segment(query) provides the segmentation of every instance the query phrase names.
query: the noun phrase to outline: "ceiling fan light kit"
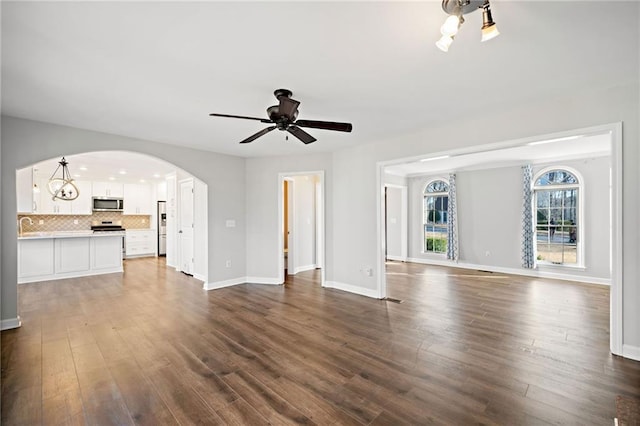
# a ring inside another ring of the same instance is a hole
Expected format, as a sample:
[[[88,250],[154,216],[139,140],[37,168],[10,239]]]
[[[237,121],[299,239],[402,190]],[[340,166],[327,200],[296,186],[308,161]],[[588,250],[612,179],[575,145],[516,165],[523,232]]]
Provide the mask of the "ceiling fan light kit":
[[[279,105],[270,106],[267,110],[268,119],[254,117],[224,114],[214,113],[209,114],[210,116],[253,120],[272,125],[256,133],[239,142],[243,144],[252,142],[258,138],[276,129],[287,132],[295,137],[305,144],[311,143],[317,140],[301,128],[302,127],[347,132],[352,132],[352,123],[330,122],[314,120],[297,120],[300,102],[291,98],[292,92],[287,89],[277,89],[274,93]]]
[[[492,17],[491,8],[489,0],[442,0],[442,9],[449,15],[442,26],[441,31],[442,37],[436,42],[436,46],[442,51],[447,52],[453,42],[455,36],[459,30],[460,26],[465,22],[463,15],[482,9],[483,23],[481,29],[481,42],[490,40],[496,37],[500,34]]]

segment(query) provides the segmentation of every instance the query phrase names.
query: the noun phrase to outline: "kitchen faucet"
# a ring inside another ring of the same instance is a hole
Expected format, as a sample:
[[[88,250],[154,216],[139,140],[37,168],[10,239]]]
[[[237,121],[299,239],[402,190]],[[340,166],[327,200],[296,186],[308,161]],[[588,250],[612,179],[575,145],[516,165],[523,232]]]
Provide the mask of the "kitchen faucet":
[[[23,234],[23,220],[25,220],[25,219],[29,221],[30,225],[32,225],[34,224],[31,218],[26,216],[23,217],[19,219],[19,236],[22,236]]]

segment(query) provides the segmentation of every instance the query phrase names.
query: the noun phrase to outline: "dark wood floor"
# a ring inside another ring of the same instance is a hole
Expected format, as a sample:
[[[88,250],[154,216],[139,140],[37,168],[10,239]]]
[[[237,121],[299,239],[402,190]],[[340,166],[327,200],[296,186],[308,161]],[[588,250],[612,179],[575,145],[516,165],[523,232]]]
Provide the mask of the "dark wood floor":
[[[616,395],[640,397],[640,364],[609,355],[608,288],[413,264],[390,263],[388,267],[389,295],[404,301],[395,304],[319,287],[317,271],[298,274],[284,286],[242,285],[205,293],[197,280],[167,269],[161,259],[127,260],[124,274],[19,285],[19,307],[23,327],[2,333],[2,425],[64,424],[141,424],[152,425],[175,424],[389,424],[613,424]]]

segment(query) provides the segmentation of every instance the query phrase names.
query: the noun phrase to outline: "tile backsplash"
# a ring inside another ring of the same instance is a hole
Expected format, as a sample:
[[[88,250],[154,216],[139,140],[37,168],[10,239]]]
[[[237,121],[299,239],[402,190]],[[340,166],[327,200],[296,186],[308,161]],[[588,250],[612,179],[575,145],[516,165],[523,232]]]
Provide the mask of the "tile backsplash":
[[[89,230],[93,221],[121,221],[124,229],[146,229],[150,228],[150,215],[123,215],[122,213],[106,212],[95,212],[91,215],[37,215],[21,214],[17,216],[18,220],[23,217],[30,217],[33,221],[33,225],[30,225],[28,221],[23,221],[23,232],[41,232],[64,231]],[[43,225],[38,222],[43,220]]]

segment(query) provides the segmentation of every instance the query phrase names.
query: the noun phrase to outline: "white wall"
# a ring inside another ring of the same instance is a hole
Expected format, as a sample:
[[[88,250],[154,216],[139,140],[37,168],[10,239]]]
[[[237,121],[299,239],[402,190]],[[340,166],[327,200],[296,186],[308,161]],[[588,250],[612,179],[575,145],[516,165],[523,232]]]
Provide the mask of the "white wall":
[[[241,158],[209,152],[74,128],[3,116],[1,124],[2,150],[1,155],[2,167],[2,243],[2,319],[17,318],[17,261],[16,190],[16,170],[49,158],[94,151],[121,150],[143,153],[165,160],[190,173],[208,185],[208,263],[209,281],[221,281],[245,275],[245,161]],[[236,218],[236,228],[226,228],[224,221],[229,218]],[[229,257],[233,260],[233,268],[225,268],[224,263]]]
[[[198,179],[194,179],[194,269],[194,277],[205,281],[208,276],[208,251],[206,241],[207,241],[208,229],[207,217],[205,213],[208,204],[207,193],[207,187],[205,183]]]
[[[377,225],[376,211],[381,190],[376,185],[377,162],[410,157],[416,157],[458,149],[610,123],[623,122],[623,213],[624,239],[623,243],[624,281],[623,285],[624,299],[623,319],[625,344],[640,347],[640,296],[638,268],[640,261],[639,225],[637,218],[640,190],[637,166],[640,162],[638,122],[640,90],[636,74],[636,81],[617,87],[604,86],[589,92],[577,93],[571,96],[535,101],[525,101],[520,105],[506,105],[503,110],[495,109],[469,117],[461,117],[455,121],[432,126],[418,133],[346,149],[334,153],[333,174],[334,183],[332,221],[333,250],[328,251],[333,261],[332,280],[344,283],[363,294],[374,294],[377,287],[377,277],[363,273],[363,266],[376,265],[379,249],[376,241]],[[637,44],[629,43],[634,49],[628,53],[638,62]]]
[[[459,262],[464,264],[512,270],[517,273],[521,268],[520,247],[521,241],[522,173],[520,166],[513,166],[479,170],[456,172],[458,216]],[[609,191],[610,157],[593,158],[541,164],[534,167],[534,173],[547,166],[565,166],[576,170],[583,178],[584,190],[580,197],[584,198],[584,220],[585,238],[584,242],[586,263],[583,269],[539,265],[539,269],[572,278],[585,277],[597,282],[606,282],[610,277],[610,238]],[[423,253],[422,221],[422,195],[426,183],[442,175],[409,178],[410,194],[410,258],[445,261],[445,255]]]

